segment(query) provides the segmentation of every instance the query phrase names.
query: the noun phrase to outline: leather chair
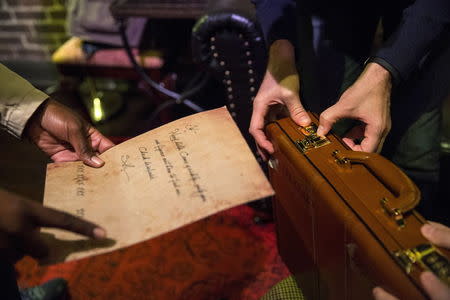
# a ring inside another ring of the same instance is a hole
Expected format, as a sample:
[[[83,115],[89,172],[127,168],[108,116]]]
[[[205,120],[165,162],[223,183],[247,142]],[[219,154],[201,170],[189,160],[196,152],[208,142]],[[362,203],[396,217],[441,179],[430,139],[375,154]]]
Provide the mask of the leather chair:
[[[223,84],[226,94],[225,104],[233,117],[250,147],[257,157],[255,143],[248,131],[252,109],[252,101],[255,97],[265,72],[267,57],[266,46],[260,29],[255,19],[254,5],[249,1],[229,0],[221,1],[209,1],[206,14],[197,21],[192,32],[192,39],[193,59],[207,70],[214,77]]]
[[[253,138],[248,132],[252,111],[252,101],[256,95],[264,75],[267,62],[267,54],[265,42],[260,28],[255,18],[255,10],[253,5],[250,1],[228,0],[216,1],[210,0],[207,7],[207,12],[194,25],[192,33],[192,49],[194,61],[207,70],[215,78],[222,83],[225,90],[225,104],[262,168],[267,173],[267,164],[263,162],[256,150],[256,145]],[[270,197],[262,200],[251,202],[250,206],[256,209],[255,222],[260,223],[272,222],[273,218]]]

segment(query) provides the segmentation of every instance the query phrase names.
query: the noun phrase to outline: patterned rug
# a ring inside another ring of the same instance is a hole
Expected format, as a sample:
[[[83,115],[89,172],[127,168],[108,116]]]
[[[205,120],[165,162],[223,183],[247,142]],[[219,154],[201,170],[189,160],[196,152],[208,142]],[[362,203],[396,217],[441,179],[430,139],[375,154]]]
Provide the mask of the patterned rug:
[[[275,284],[290,274],[278,255],[276,247],[276,241],[273,223],[255,224],[255,210],[246,205],[242,205],[217,214],[164,235],[118,251],[72,262],[45,267],[40,267],[33,259],[26,257],[16,265],[19,285],[25,287],[36,285],[56,277],[62,277],[68,280],[72,299],[146,299],[247,300],[259,299]]]

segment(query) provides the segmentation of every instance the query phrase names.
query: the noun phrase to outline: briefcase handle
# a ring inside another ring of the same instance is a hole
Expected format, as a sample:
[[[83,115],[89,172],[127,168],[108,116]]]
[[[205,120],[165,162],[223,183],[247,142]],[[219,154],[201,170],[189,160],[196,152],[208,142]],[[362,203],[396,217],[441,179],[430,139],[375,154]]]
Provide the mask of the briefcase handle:
[[[420,191],[410,178],[399,168],[390,161],[379,154],[362,152],[349,150],[340,150],[338,155],[348,160],[350,164],[354,163],[358,163],[362,164],[373,173],[375,177],[391,191],[395,198],[393,199],[385,199],[384,204],[383,203],[385,210],[389,210],[392,212],[396,209],[400,210],[403,213],[410,211],[419,203],[420,197]],[[385,168],[387,164],[390,168]],[[385,171],[389,169],[389,173]]]

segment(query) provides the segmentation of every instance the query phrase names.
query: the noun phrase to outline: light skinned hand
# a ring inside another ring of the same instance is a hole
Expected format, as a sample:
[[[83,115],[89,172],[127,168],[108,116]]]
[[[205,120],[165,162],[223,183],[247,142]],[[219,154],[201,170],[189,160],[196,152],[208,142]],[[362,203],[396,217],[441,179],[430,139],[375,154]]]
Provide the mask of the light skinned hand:
[[[101,167],[105,163],[96,155],[102,153],[115,145],[112,142],[101,134],[98,130],[93,127],[85,120],[69,108],[53,100],[49,99],[41,105],[28,122],[25,131],[25,136],[29,137],[33,143],[45,153],[50,156],[52,160],[56,162],[81,160],[87,165],[93,167]]]
[[[16,194],[0,189],[0,253],[10,259],[15,260],[26,254],[39,258],[45,257],[48,252],[48,248],[39,235],[39,231],[40,227],[50,227],[62,229],[81,234],[96,239],[101,239],[106,237],[106,231],[102,228],[95,224],[81,219],[70,214],[42,206],[41,204],[27,199]]]
[[[431,300],[450,300],[450,287],[443,282],[429,271],[424,271],[420,276],[421,284]],[[434,222],[430,222],[421,227],[421,231],[422,235],[435,245],[445,248],[450,249],[450,228],[439,223]],[[397,298],[390,294],[380,287],[374,287],[373,292],[375,300],[400,300]]]
[[[259,152],[263,159],[267,159],[267,153],[272,154],[274,150],[273,146],[264,133],[264,129],[269,111],[272,106],[281,104],[286,106],[289,112],[290,117],[299,125],[305,126],[310,124],[310,118],[300,102],[299,93],[299,76],[296,69],[294,49],[291,43],[286,40],[278,40],[271,45],[269,53],[269,60],[267,70],[262,83],[256,96],[253,103],[253,111],[249,131],[254,138],[258,147]]]
[[[391,128],[390,107],[390,99],[392,86],[390,73],[381,66],[375,63],[369,63],[354,84],[347,89],[341,96],[337,103],[324,111],[320,116],[319,126],[317,131],[318,135],[325,136],[331,129],[334,123],[343,118],[348,118],[361,121],[362,125],[354,127],[342,140],[353,150],[367,152],[377,152],[381,151],[383,143]],[[355,139],[362,139],[360,144],[355,143]]]

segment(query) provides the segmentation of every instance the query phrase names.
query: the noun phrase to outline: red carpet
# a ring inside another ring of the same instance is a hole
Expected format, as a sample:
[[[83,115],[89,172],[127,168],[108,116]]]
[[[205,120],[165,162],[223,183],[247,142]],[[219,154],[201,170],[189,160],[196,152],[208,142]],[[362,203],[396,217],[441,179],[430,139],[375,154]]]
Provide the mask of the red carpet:
[[[258,299],[272,286],[289,274],[277,253],[274,229],[274,224],[256,225],[253,220],[255,210],[244,205],[223,212],[159,237],[119,251],[73,262],[45,267],[39,267],[35,261],[27,257],[17,263],[18,280],[21,287],[32,286],[56,277],[62,277],[68,280],[72,300],[83,299],[182,299],[247,300]]]

